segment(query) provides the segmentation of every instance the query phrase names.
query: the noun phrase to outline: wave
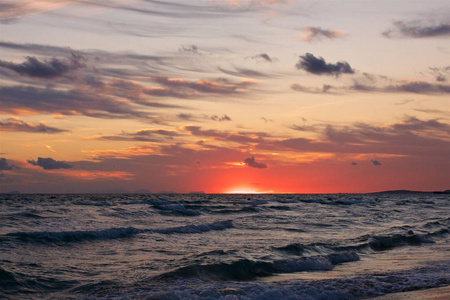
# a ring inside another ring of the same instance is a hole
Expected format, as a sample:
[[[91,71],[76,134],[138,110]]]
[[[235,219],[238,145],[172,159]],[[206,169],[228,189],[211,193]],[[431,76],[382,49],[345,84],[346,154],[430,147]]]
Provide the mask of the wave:
[[[180,204],[168,204],[164,203],[164,204],[155,203],[154,206],[157,209],[171,213],[176,215],[189,216],[196,216],[200,215],[200,212],[195,210],[188,209],[182,205]]]
[[[246,206],[240,209],[227,209],[215,210],[217,211],[212,210],[211,213],[218,214],[225,214],[244,213],[255,213],[260,211],[254,206]]]
[[[238,202],[238,204],[243,205],[263,205],[268,203],[268,201],[266,200],[254,200],[252,201],[242,201]]]
[[[78,231],[54,231],[32,232],[18,232],[6,234],[2,237],[13,237],[23,242],[52,243],[67,243],[87,241],[98,240],[108,240],[126,238],[130,238],[138,234],[143,233],[177,234],[188,234],[201,233],[211,231],[219,231],[234,227],[231,220],[226,221],[216,222],[208,224],[192,225],[160,229],[138,229],[133,227],[119,228],[112,228],[100,230]]]
[[[106,202],[77,202],[75,203],[74,204],[74,205],[89,206],[110,206],[112,205]]]
[[[228,221],[224,221],[207,224],[194,225],[190,225],[170,228],[164,229],[156,229],[151,231],[153,232],[165,234],[181,233],[186,234],[201,233],[211,231],[219,231],[234,227],[231,220],[226,220]]]
[[[258,277],[264,277],[279,273],[291,273],[303,271],[330,270],[336,265],[341,263],[355,261],[359,260],[359,256],[355,253],[342,253],[323,256],[305,257],[297,259],[281,260],[271,262],[259,261],[255,261],[244,259],[230,263],[221,263],[205,265],[194,265],[183,267],[171,272],[159,276],[155,279],[162,280],[175,280],[180,278],[196,278],[204,280],[227,281],[231,280],[238,281],[247,281],[252,280]]]
[[[143,230],[138,229],[131,227],[125,228],[113,228],[101,230],[83,231],[61,231],[25,232],[8,233],[6,236],[14,237],[22,241],[27,242],[49,243],[66,242],[64,243],[85,241],[94,240],[103,240],[125,238],[131,237],[139,233],[143,232]]]
[[[408,245],[419,245],[423,243],[436,243],[426,235],[414,234],[411,230],[406,234],[398,234],[383,236],[375,236],[371,237],[368,243],[371,249],[378,251],[388,250],[394,248],[401,246]]]
[[[328,200],[320,199],[299,199],[300,202],[309,203],[314,203],[326,205],[349,205],[360,204],[365,203],[365,201],[361,199],[326,199]]]
[[[385,274],[377,274],[362,276],[351,276],[343,278],[338,278],[318,280],[291,280],[272,282],[234,282],[230,281],[225,284],[211,284],[211,282],[185,279],[177,281],[173,284],[157,284],[145,289],[135,289],[125,295],[132,299],[226,299],[304,299],[313,300],[334,299],[338,300],[357,299],[367,299],[392,293],[404,292],[445,286],[450,284],[450,278],[448,274],[449,262],[434,266]]]
[[[292,255],[300,256],[305,254],[318,254],[339,252],[350,252],[363,253],[369,250],[378,251],[384,251],[409,245],[418,246],[423,244],[436,243],[431,237],[440,237],[448,235],[450,232],[446,229],[440,229],[433,232],[422,234],[417,234],[410,230],[408,232],[400,234],[380,235],[366,235],[352,240],[344,241],[340,243],[318,243],[308,244],[294,243],[283,246],[273,248],[274,250],[283,252]]]

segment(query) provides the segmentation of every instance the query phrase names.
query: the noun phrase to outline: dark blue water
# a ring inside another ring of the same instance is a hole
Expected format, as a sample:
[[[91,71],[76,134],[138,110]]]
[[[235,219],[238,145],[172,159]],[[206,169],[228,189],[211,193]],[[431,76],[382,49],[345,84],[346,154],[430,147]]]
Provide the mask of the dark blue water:
[[[0,195],[0,298],[19,299],[51,298],[102,299],[364,299],[389,293],[445,286],[450,284],[450,195],[385,193],[387,194],[340,195],[55,195]]]

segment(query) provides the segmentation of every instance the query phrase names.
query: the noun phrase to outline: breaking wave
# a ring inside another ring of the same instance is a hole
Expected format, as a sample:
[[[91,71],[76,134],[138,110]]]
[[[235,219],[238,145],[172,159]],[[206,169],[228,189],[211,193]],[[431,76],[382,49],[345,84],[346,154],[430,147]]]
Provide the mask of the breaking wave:
[[[279,260],[271,262],[259,261],[255,261],[244,259],[230,263],[223,263],[204,265],[194,265],[183,267],[171,272],[158,276],[158,279],[164,280],[181,278],[197,278],[205,280],[227,281],[229,280],[246,281],[261,277],[269,276],[278,273],[291,273],[303,271],[326,270],[331,270],[336,265],[341,263],[355,261],[359,260],[359,256],[355,253],[347,252],[349,253],[333,254],[324,256],[304,257],[297,259]]]

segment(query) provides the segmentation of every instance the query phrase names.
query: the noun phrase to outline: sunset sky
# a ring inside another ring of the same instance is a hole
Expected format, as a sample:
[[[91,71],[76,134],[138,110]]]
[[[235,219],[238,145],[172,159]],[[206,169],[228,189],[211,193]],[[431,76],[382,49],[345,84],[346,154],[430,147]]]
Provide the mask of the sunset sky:
[[[225,193],[232,192],[307,193],[369,192],[398,189],[423,190],[450,189],[450,2],[446,0],[184,0],[141,0],[125,1],[103,0],[7,0],[0,2],[0,190],[38,193],[148,191]]]

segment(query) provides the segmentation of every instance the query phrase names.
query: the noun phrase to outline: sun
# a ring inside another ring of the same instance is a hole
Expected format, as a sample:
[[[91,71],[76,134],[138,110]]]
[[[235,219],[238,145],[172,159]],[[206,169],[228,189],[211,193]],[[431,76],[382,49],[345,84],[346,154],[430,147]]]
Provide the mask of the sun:
[[[226,192],[229,194],[258,194],[262,193],[257,191],[244,189],[238,189],[240,190],[234,190]]]
[[[261,194],[270,193],[273,191],[260,191],[253,189],[255,188],[241,187],[235,187],[237,188],[232,188],[224,193],[231,194]]]

